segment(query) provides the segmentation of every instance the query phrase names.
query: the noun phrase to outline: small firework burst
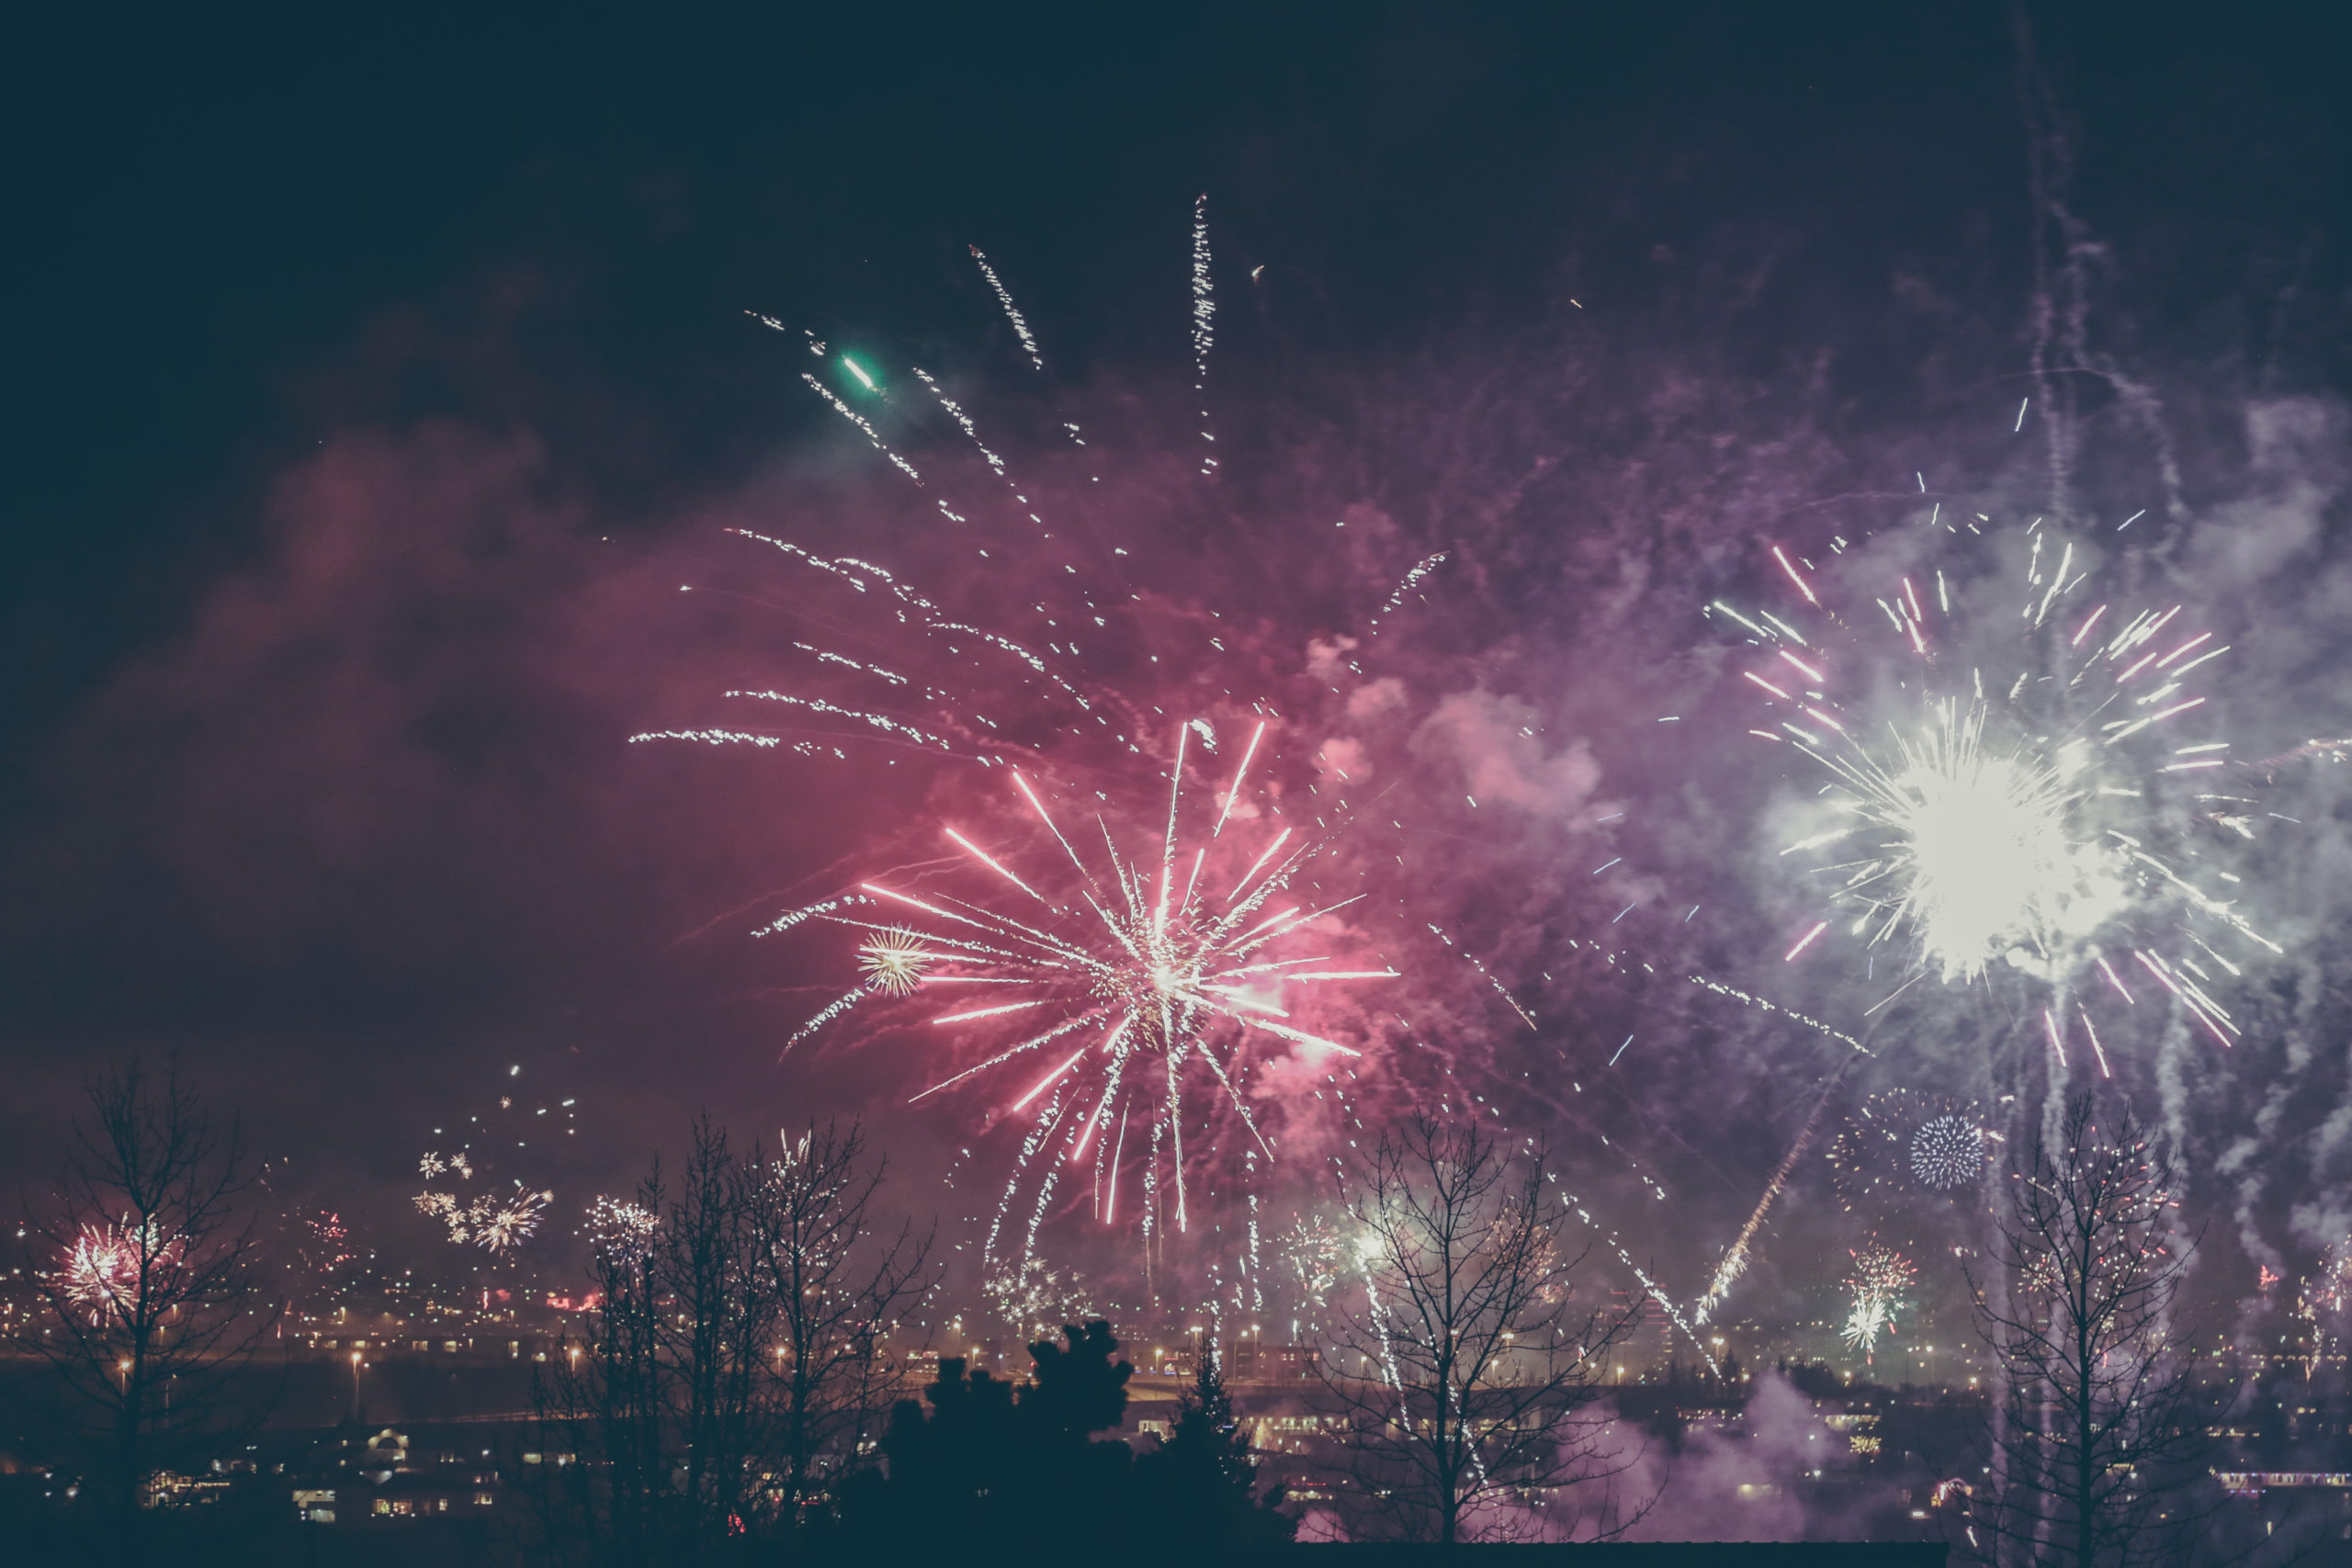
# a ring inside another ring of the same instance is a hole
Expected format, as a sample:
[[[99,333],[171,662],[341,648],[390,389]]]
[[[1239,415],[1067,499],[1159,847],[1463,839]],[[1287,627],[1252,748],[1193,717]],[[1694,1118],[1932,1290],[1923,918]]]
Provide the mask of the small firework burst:
[[[2352,1305],[2352,1236],[2323,1248],[2312,1273],[2300,1280],[2294,1314],[2302,1326],[2306,1379],[2313,1377],[2326,1359],[2342,1353],[2346,1335],[2344,1319],[2347,1307]]]
[[[896,999],[911,996],[922,982],[929,966],[940,956],[930,950],[921,934],[895,926],[877,933],[858,948],[859,965],[866,986],[875,992]]]
[[[1317,1322],[1329,1305],[1330,1295],[1350,1272],[1349,1252],[1339,1231],[1318,1213],[1295,1217],[1280,1243],[1300,1317]]]
[[[418,1210],[445,1223],[452,1243],[476,1245],[491,1252],[508,1252],[536,1234],[548,1203],[553,1200],[553,1191],[523,1190],[519,1186],[514,1193],[502,1197],[484,1195],[464,1203],[447,1191],[426,1191],[414,1199]]]
[[[1910,1168],[1921,1186],[1939,1191],[1949,1190],[1976,1179],[1984,1167],[1984,1130],[1972,1119],[1948,1113],[1931,1117],[1912,1136],[1909,1151]]]
[[[553,1201],[553,1191],[532,1191],[521,1190],[492,1204],[486,1200],[479,1201],[473,1210],[472,1226],[475,1243],[492,1252],[508,1251],[536,1234],[547,1204]]]
[[[1916,1266],[1892,1248],[1873,1240],[1851,1253],[1855,1264],[1845,1283],[1853,1297],[1842,1336],[1849,1348],[1862,1351],[1868,1363],[1872,1358],[1877,1339],[1893,1332],[1897,1312],[1916,1275]]]
[[[1986,1145],[1995,1135],[1983,1125],[1980,1106],[1974,1101],[1898,1089],[1874,1095],[1861,1103],[1828,1151],[1841,1201],[1849,1211],[1875,1214],[1900,1203],[1957,1193],[1977,1180],[1985,1168]]]
[[[138,1294],[143,1273],[171,1266],[179,1252],[176,1242],[164,1236],[152,1220],[142,1224],[128,1217],[119,1222],[85,1224],[79,1229],[52,1279],[76,1310],[86,1314],[94,1327],[122,1315],[127,1304]]]
[[[1877,1339],[1891,1329],[1894,1315],[1888,1303],[1873,1296],[1857,1294],[1840,1335],[1849,1348],[1860,1350],[1868,1362],[1871,1359]]]

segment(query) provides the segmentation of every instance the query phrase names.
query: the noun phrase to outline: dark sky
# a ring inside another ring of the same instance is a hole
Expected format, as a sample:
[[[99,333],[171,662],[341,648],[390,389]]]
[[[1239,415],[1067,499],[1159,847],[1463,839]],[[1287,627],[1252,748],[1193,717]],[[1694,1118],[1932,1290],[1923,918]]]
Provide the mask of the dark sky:
[[[1823,498],[1889,490],[1947,454],[1989,492],[2026,482],[1953,432],[2002,429],[2031,344],[2034,155],[2080,222],[2074,264],[2096,288],[2091,344],[2165,392],[2183,475],[2174,570],[2270,451],[2270,495],[2314,485],[2308,558],[2331,563],[2344,462],[2347,111],[2320,10],[2070,6],[2031,17],[2031,66],[2004,6],[1368,6],[1022,13],[783,7],[752,17],[127,16],[20,34],[11,92],[10,570],[0,575],[0,1043],[15,1089],[0,1110],[0,1172],[22,1181],[46,1165],[75,1074],[130,1051],[176,1050],[330,1201],[415,1242],[401,1195],[425,1130],[495,1097],[510,1065],[582,1101],[577,1134],[548,1180],[584,1191],[715,1104],[758,1130],[826,1107],[886,1115],[904,1084],[852,1052],[777,1066],[773,1048],[834,972],[748,942],[749,919],[926,802],[920,781],[628,749],[629,732],[689,721],[774,650],[752,595],[715,613],[676,596],[681,582],[752,571],[718,530],[779,520],[935,566],[887,470],[797,381],[802,363],[745,311],[1006,389],[1007,421],[1052,429],[966,247],[987,250],[1044,337],[1057,393],[1122,434],[1136,510],[1164,554],[1227,567],[1226,608],[1304,644],[1363,622],[1402,563],[1448,547],[1479,562],[1475,592],[1419,632],[1428,683],[1507,692],[1556,733],[1589,737],[1608,789],[1640,789],[1686,766],[1608,716],[1618,675],[1667,701],[1665,667],[1564,675],[1567,650],[1609,645],[1585,595],[1645,550],[1668,609],[1611,611],[1701,641],[1685,612],[1742,569],[1708,541]],[[1820,1061],[1729,1077],[1627,1078],[1626,1103],[1689,1197],[1696,1251],[1711,1255],[1796,1125]],[[1145,502],[1182,431],[1189,223],[1205,191],[1216,245],[1230,487],[1209,512]],[[2260,1206],[2281,1246],[2335,1221],[2288,1217],[2352,1150],[2332,1078]],[[1259,571],[1306,558],[1288,531],[1363,502],[1393,521],[1393,549],[1354,575]],[[2339,648],[2323,637],[2278,649],[2275,679],[2324,695]],[[2342,1055],[2324,965],[2281,1006]],[[2256,732],[2352,728],[2300,705],[2243,711]],[[1553,950],[1497,938],[1531,986]],[[2091,464],[2086,505],[2130,491]],[[953,1125],[885,1122],[931,1149]]]

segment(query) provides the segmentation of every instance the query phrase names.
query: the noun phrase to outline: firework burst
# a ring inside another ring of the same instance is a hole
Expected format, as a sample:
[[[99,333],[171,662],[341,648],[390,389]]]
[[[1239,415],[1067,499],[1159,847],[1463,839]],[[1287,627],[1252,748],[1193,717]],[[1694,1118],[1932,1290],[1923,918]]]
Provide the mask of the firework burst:
[[[972,893],[929,867],[885,875],[775,919],[762,934],[827,921],[856,931],[855,983],[797,1026],[786,1051],[855,1013],[866,1039],[911,1027],[928,1039],[909,1089],[988,1100],[985,1121],[1023,1129],[979,1262],[999,1302],[1028,1301],[1035,1240],[1047,1216],[1089,1207],[1103,1224],[1141,1228],[1147,1289],[1158,1299],[1156,1251],[1177,1233],[1196,1233],[1185,1261],[1219,1279],[1212,1293],[1254,1312],[1264,1300],[1262,1193],[1281,1134],[1310,1116],[1352,1117],[1357,1077],[1344,1059],[1414,1023],[1329,1025],[1303,1003],[1326,983],[1395,978],[1388,958],[1308,957],[1300,946],[1374,881],[1351,843],[1363,816],[1340,761],[1281,755],[1277,731],[1305,735],[1330,686],[1316,660],[1362,645],[1358,637],[1262,643],[1209,599],[1218,588],[1130,530],[1155,507],[1108,504],[1102,447],[1064,418],[1048,443],[1011,446],[929,369],[842,355],[820,335],[757,317],[811,355],[802,379],[891,469],[921,518],[922,560],[956,567],[919,580],[859,554],[738,528],[793,584],[781,600],[764,584],[714,592],[774,611],[796,625],[777,678],[725,693],[726,707],[631,741],[690,743],[932,771],[940,811],[977,775],[1026,816],[1026,845],[986,818],[950,816],[954,851],[989,889]],[[1215,450],[1207,397],[1216,303],[1205,206],[1194,208],[1192,258],[1193,385],[1183,427]],[[1321,1085],[1269,1114],[1247,1080],[1277,1052],[1297,1067],[1331,1056]],[[972,257],[1020,342],[1025,376],[1048,359],[996,261]],[[1413,563],[1363,632],[1381,636],[1446,558],[1442,551]],[[1182,800],[1222,730],[1241,761],[1215,768],[1224,796],[1188,813]],[[1193,477],[1210,513],[1230,513],[1225,470],[1209,457]],[[1449,948],[1454,940],[1424,918],[1398,924],[1399,962],[1425,929]],[[1282,715],[1301,642],[1310,649],[1296,717]],[[1160,788],[1120,786],[1174,752],[1176,764]],[[1465,951],[1456,953],[1516,1009],[1517,1000]],[[1211,1191],[1235,1223],[1202,1224]],[[1211,1263],[1211,1230],[1230,1251]]]
[[[924,1026],[993,1041],[978,1062],[935,1080],[913,1097],[917,1101],[979,1078],[1010,1078],[1008,1114],[1028,1114],[1031,1127],[984,1255],[1001,1256],[1010,1205],[1028,1170],[1042,1168],[1036,1210],[1015,1254],[1025,1261],[1063,1168],[1080,1165],[1091,1171],[1094,1213],[1115,1224],[1125,1190],[1148,1239],[1162,1225],[1190,1226],[1183,1108],[1204,1094],[1225,1106],[1258,1154],[1275,1152],[1244,1091],[1253,1041],[1353,1057],[1359,1048],[1298,1026],[1293,1009],[1303,987],[1397,978],[1393,967],[1349,967],[1326,952],[1278,956],[1312,928],[1357,901],[1295,898],[1292,889],[1329,840],[1256,818],[1255,849],[1227,835],[1268,728],[1256,726],[1211,820],[1193,840],[1184,833],[1185,770],[1192,736],[1215,732],[1201,721],[1180,731],[1164,820],[1147,851],[1123,855],[1107,823],[1097,818],[1101,854],[1084,855],[1024,775],[1012,773],[1013,790],[1058,851],[1052,874],[1023,873],[953,827],[944,833],[999,897],[994,902],[865,882],[855,895],[787,912],[767,929],[781,931],[810,919],[862,931],[860,986],[821,1010],[786,1042],[787,1050],[867,998],[941,999]]]
[[[1849,1348],[1862,1351],[1867,1364],[1872,1359],[1876,1342],[1883,1336],[1892,1334],[1897,1314],[1916,1275],[1916,1266],[1891,1248],[1874,1241],[1851,1253],[1855,1264],[1844,1284],[1853,1298],[1841,1336]]]
[[[1987,1145],[1997,1137],[1984,1126],[1981,1107],[1974,1101],[1898,1089],[1869,1097],[1856,1111],[1827,1151],[1841,1201],[1849,1211],[1877,1213],[1887,1206],[1924,1195],[1932,1198],[1955,1193],[1979,1181],[1986,1164]]]
[[[582,1230],[595,1256],[604,1260],[628,1265],[639,1264],[650,1255],[659,1221],[653,1211],[633,1201],[601,1194],[591,1201]]]
[[[1829,819],[1782,852],[1820,860],[1840,915],[1806,923],[1784,955],[1794,962],[1838,922],[1868,950],[1900,943],[1900,989],[1923,978],[1966,985],[2010,969],[2041,983],[2043,1033],[2060,1058],[2077,1030],[2104,1074],[2109,1064],[2088,1008],[2075,995],[2096,985],[2125,1007],[2137,1003],[2132,986],[2162,987],[2224,1046],[2237,1031],[2214,991],[2251,951],[2279,952],[2239,910],[2239,880],[2218,863],[2226,848],[2256,834],[2253,776],[2230,760],[2228,742],[2183,731],[2204,716],[2194,672],[2231,650],[2211,631],[2194,628],[2180,604],[2130,608],[2098,593],[2089,548],[2036,523],[2015,543],[1967,524],[1966,540],[1994,552],[1991,570],[1969,577],[1939,507],[1913,568],[1882,567],[1885,553],[1854,549],[1851,573],[1832,573],[1774,546],[1774,562],[1803,600],[1781,615],[1714,604],[1709,612],[1740,629],[1758,651],[1740,674],[1767,709],[1753,736],[1794,748],[1827,775],[1820,808]],[[1844,604],[1832,584],[1838,576],[1871,576],[1871,589]],[[1991,613],[1971,616],[1962,601],[1973,592]]]
[[[152,1271],[175,1266],[181,1249],[176,1239],[165,1236],[153,1220],[141,1223],[126,1217],[123,1221],[83,1225],[74,1236],[52,1279],[77,1311],[86,1313],[94,1327],[122,1315],[140,1291],[143,1278]]]
[[[913,994],[937,955],[928,949],[920,934],[895,927],[868,939],[858,950],[859,964],[867,987],[879,995],[900,999]]]

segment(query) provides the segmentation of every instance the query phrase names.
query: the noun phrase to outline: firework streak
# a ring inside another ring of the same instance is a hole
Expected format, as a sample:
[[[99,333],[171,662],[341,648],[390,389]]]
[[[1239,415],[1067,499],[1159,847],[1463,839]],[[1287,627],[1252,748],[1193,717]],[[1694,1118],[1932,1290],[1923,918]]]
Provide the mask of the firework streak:
[[[1810,1116],[1764,1190],[1762,1197],[1723,1258],[1708,1288],[1695,1304],[1691,1316],[1699,1326],[1707,1323],[1747,1266],[1751,1243],[1770,1207],[1811,1143],[1830,1103],[1848,1072],[1862,1058],[1859,1054],[1847,1057],[1834,1072]]]

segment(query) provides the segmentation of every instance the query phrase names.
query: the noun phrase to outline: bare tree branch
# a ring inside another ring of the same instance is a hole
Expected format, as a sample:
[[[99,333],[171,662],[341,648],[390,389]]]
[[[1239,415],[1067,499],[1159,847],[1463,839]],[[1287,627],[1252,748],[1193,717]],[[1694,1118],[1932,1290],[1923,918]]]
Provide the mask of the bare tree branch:
[[[1632,1461],[1609,1447],[1605,1421],[1586,1415],[1610,1348],[1636,1326],[1642,1303],[1620,1313],[1573,1313],[1574,1284],[1584,1256],[1564,1256],[1560,1244],[1567,1211],[1547,1191],[1541,1148],[1516,1161],[1481,1128],[1419,1118],[1384,1139],[1357,1172],[1347,1207],[1356,1224],[1361,1305],[1342,1314],[1316,1371],[1341,1410],[1362,1527],[1369,1533],[1445,1543],[1568,1534],[1578,1518],[1566,1494],[1620,1474]],[[1626,1513],[1608,1495],[1586,1521],[1589,1534],[1617,1534],[1646,1510],[1646,1501]]]
[[[2194,1245],[2175,1235],[2176,1171],[2127,1108],[2102,1131],[2086,1094],[2069,1103],[2057,1147],[2038,1140],[2026,1168],[2012,1172],[2008,1213],[1996,1223],[1994,1254],[2003,1278],[1987,1282],[1969,1274],[1980,1330],[2001,1369],[2006,1387],[1996,1415],[1993,1477],[1973,1502],[1971,1543],[1983,1561],[2096,1568],[2165,1561],[2190,1539],[2202,1517],[2184,1485],[2208,1444],[2173,1328],[2173,1309]]]
[[[250,1184],[237,1123],[217,1129],[173,1061],[159,1079],[136,1060],[85,1081],[88,1104],[51,1195],[26,1202],[26,1231],[33,1255],[51,1260],[35,1284],[43,1311],[25,1334],[25,1348],[45,1359],[57,1376],[62,1420],[91,1448],[95,1491],[107,1510],[127,1527],[137,1510],[141,1482],[200,1433],[213,1439],[261,1420],[275,1394],[239,1377],[275,1325],[278,1309],[266,1285],[254,1229],[240,1202]]]

